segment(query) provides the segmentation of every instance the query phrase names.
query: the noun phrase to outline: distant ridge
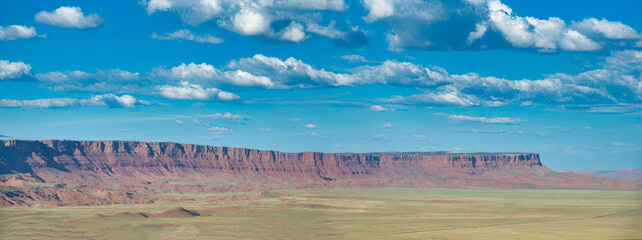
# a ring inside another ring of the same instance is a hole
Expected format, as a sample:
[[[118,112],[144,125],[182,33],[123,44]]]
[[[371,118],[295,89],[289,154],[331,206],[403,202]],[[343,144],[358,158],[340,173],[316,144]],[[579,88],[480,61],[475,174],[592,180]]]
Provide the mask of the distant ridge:
[[[458,156],[456,155],[465,156],[478,156],[499,155],[519,155],[536,154],[538,153],[516,152],[485,152],[463,153],[454,153],[450,151],[444,151],[422,152],[399,152],[393,151],[391,152],[375,152],[367,153],[365,154],[380,155],[403,155],[426,156]]]
[[[560,171],[563,172],[569,172],[587,175],[595,177],[614,179],[640,180],[642,180],[642,170],[633,168],[625,168],[615,171],[592,171],[576,170]]]

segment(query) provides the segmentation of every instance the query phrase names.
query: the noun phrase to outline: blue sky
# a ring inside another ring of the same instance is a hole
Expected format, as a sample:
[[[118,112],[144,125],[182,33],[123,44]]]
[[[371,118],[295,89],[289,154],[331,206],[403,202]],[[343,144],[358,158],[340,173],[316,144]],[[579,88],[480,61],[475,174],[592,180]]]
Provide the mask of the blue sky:
[[[4,138],[37,139],[118,140],[163,141],[290,151],[355,152],[394,151],[515,152],[540,152],[543,163],[553,169],[607,170],[642,167],[642,20],[639,16],[641,1],[508,1],[464,0],[460,1],[330,0],[231,1],[223,0],[76,1],[1,1],[0,6],[0,133]]]

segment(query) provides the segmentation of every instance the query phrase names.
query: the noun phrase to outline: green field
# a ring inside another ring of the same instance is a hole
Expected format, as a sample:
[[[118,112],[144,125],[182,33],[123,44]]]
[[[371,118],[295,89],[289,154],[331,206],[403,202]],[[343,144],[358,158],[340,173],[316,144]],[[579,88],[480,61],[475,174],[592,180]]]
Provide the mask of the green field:
[[[610,190],[569,190],[396,188],[345,188],[257,191],[247,195],[250,200],[220,200],[224,197],[242,193],[213,193],[167,194],[153,204],[145,205],[79,206],[67,207],[10,207],[0,208],[0,239],[364,239],[642,239],[642,191]],[[201,216],[195,216],[179,211],[165,211],[180,207],[197,212]]]

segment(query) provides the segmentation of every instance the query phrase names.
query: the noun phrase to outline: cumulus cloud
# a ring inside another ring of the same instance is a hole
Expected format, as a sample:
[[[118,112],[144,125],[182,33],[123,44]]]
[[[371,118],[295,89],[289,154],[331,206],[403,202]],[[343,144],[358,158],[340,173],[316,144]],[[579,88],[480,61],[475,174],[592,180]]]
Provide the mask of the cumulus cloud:
[[[8,26],[5,27],[1,26],[0,27],[0,40],[4,41],[8,41],[20,39],[25,39],[39,37],[46,37],[44,36],[39,36],[36,32],[35,28],[33,27],[29,27],[21,25],[12,25]]]
[[[304,28],[302,24],[294,22],[292,22],[289,26],[285,28],[277,34],[281,40],[293,42],[300,42],[304,41],[307,37],[304,31]]]
[[[591,37],[595,38],[618,39],[639,39],[640,35],[631,27],[620,22],[616,22],[605,19],[599,20],[595,18],[589,18],[582,21],[572,23],[572,28],[585,35]]]
[[[2,99],[0,101],[0,107],[7,108],[55,108],[78,107],[98,107],[121,108],[131,108],[139,104],[148,105],[148,103],[137,99],[130,95],[123,95],[119,96],[114,94],[104,94],[102,95],[96,95],[90,98],[83,99],[71,98],[52,98],[44,99],[24,100]]]
[[[232,70],[224,71],[206,63],[197,64],[193,63],[188,64],[184,64],[168,69],[161,67],[157,68],[152,71],[151,77],[155,79],[185,81],[196,82],[203,85],[211,85],[215,86],[222,85],[228,85],[250,87],[279,88],[286,88],[284,86],[274,82],[268,77],[264,76],[258,76],[242,70]]]
[[[347,75],[343,74],[339,74],[322,69],[318,69],[295,58],[289,58],[284,61],[278,58],[265,56],[258,54],[250,58],[243,58],[231,61],[226,67],[236,69],[262,76],[267,76],[278,85],[286,86],[292,86],[307,87],[333,85],[337,86],[344,85],[351,81]]]
[[[569,24],[557,17],[551,17],[543,19],[515,14],[512,8],[498,0],[466,0],[454,1],[432,0],[421,1],[417,0],[404,1],[388,0],[364,0],[363,7],[369,12],[363,19],[369,22],[382,22],[390,28],[387,38],[389,49],[397,51],[413,48],[423,49],[464,50],[471,49],[475,50],[499,48],[516,48],[533,49],[544,52],[569,51],[594,51],[603,49],[608,40],[634,40],[639,39],[639,35],[633,28],[620,22],[615,22],[604,19],[589,18]]]
[[[93,14],[85,15],[80,7],[62,6],[52,12],[42,11],[35,15],[35,20],[38,22],[43,23],[54,26],[65,28],[79,28],[77,29],[95,28],[102,24],[103,20],[99,15]]]
[[[206,81],[238,86],[257,86],[267,88],[284,88],[335,87],[374,84],[382,84],[424,88],[424,93],[404,97],[396,96],[382,101],[390,103],[465,106],[481,106],[498,107],[512,102],[578,104],[588,104],[630,102],[639,102],[641,96],[639,71],[641,65],[641,51],[626,50],[612,53],[600,68],[575,75],[562,74],[553,74],[540,79],[527,79],[513,80],[487,76],[480,76],[476,73],[458,74],[450,74],[445,69],[435,66],[428,67],[408,62],[389,60],[377,65],[367,65],[341,71],[329,71],[315,67],[296,58],[281,59],[258,54],[250,58],[244,58],[230,61],[222,71],[207,64],[181,65],[163,74],[177,79]],[[374,106],[373,110],[380,109]]]
[[[238,33],[249,36],[257,35],[268,32],[269,28],[270,28],[271,20],[260,12],[254,9],[246,9],[241,10],[234,15],[233,20],[232,26],[232,30]]]
[[[501,117],[488,118],[486,117],[476,117],[461,115],[449,115],[448,118],[455,121],[464,121],[479,122],[489,124],[520,124],[523,120],[519,118]]]
[[[389,99],[383,100],[387,102],[407,104],[414,105],[433,105],[456,106],[476,106],[480,105],[489,106],[493,106],[490,104],[486,104],[481,100],[473,96],[462,93],[453,88],[443,91],[436,92],[426,91],[426,93],[404,97],[399,96],[395,96]]]
[[[180,80],[201,81],[205,81],[217,79],[222,74],[220,70],[213,66],[205,63],[197,64],[193,63],[187,64],[184,63],[180,65],[173,67],[169,70],[162,67],[153,70],[153,74],[158,78],[166,78]]]
[[[20,61],[16,62],[11,62],[7,60],[0,60],[0,80],[5,80],[18,79],[24,76],[30,75],[31,73],[31,67],[30,65]]]
[[[373,22],[380,19],[389,17],[393,15],[395,11],[395,7],[393,5],[395,1],[393,0],[363,0],[364,7],[368,10],[368,15],[363,19],[369,22]]]
[[[241,70],[237,70],[233,71],[229,71],[225,72],[225,78],[223,78],[222,81],[231,85],[242,86],[246,86],[251,87],[258,86],[270,89],[273,88],[281,88],[285,87],[276,84],[272,82],[270,78],[263,76],[256,76],[251,73],[245,72]]]
[[[433,73],[440,73],[429,76],[424,76],[430,70],[423,70],[421,75],[416,75],[417,71],[411,71],[405,74],[399,73],[400,76],[414,76],[415,81],[401,81],[401,83],[410,82],[412,86],[425,85],[425,93],[404,97],[396,96],[384,101],[388,102],[410,104],[448,105],[465,106],[499,106],[514,102],[528,102],[568,104],[636,103],[642,101],[642,85],[639,73],[642,69],[642,55],[641,51],[626,50],[617,52],[606,58],[602,68],[571,75],[562,73],[549,75],[542,79],[528,80],[530,79],[512,80],[493,77],[482,77],[474,73],[459,75],[450,74],[442,69],[432,70]],[[424,67],[415,65],[412,69],[423,69]],[[375,77],[370,81],[379,82]]]
[[[184,29],[179,31],[164,34],[152,33],[151,38],[161,40],[184,40],[193,41],[201,43],[218,44],[223,42],[223,40],[208,34],[202,35],[198,35],[194,34],[188,30]]]
[[[453,74],[437,66],[425,66],[408,62],[389,60],[373,65],[365,65],[347,69],[330,71],[314,66],[294,58],[281,59],[257,54],[250,58],[242,58],[228,62],[225,66],[220,68],[204,63],[198,64],[194,63],[184,64],[169,68],[162,66],[154,69],[143,77],[138,74],[117,69],[107,70],[99,70],[94,73],[79,71],[52,72],[40,74],[32,74],[35,78],[54,90],[67,91],[115,92],[121,94],[137,94],[158,95],[172,99],[183,100],[234,100],[240,98],[235,94],[222,90],[226,87],[255,87],[269,89],[354,86],[374,84],[381,84],[410,87],[422,90],[422,93],[406,96],[395,96],[385,99],[377,99],[378,104],[361,103],[360,107],[368,107],[375,111],[388,109],[382,106],[388,103],[407,105],[484,106],[497,107],[512,103],[527,104],[555,104],[570,105],[637,103],[642,102],[642,87],[640,71],[642,71],[642,51],[626,50],[613,52],[595,69],[575,74],[556,73],[537,79],[524,79],[514,80],[488,76],[481,76],[475,73]],[[31,74],[29,65],[19,62],[14,64],[5,60],[0,62],[0,79],[12,79]]]
[[[179,100],[195,100],[206,101],[214,99],[225,101],[236,100],[241,98],[234,94],[229,92],[223,91],[217,88],[203,88],[201,85],[193,84],[187,81],[182,81],[179,86],[174,86],[166,85],[158,87],[159,93],[162,96],[170,99]]]
[[[320,35],[329,37],[330,33],[329,29],[320,28],[318,22],[322,19],[309,13],[313,11],[325,10],[334,11],[343,11],[348,7],[343,0],[299,0],[265,1],[251,0],[243,1],[221,0],[186,1],[180,0],[143,0],[142,4],[150,14],[161,11],[170,11],[177,12],[185,24],[198,25],[216,19],[219,26],[246,36],[263,36],[284,41],[295,42],[301,42],[307,39],[306,30]],[[279,21],[291,21],[290,25],[282,29],[274,29],[273,25]]]
[[[308,124],[304,127],[309,129],[313,129],[317,128],[317,126],[313,124]]]
[[[546,51],[555,51],[559,48],[563,50],[572,51],[590,51],[600,49],[600,45],[577,31],[567,28],[566,23],[561,19],[554,17],[547,19],[540,19],[532,17],[523,17],[513,14],[512,9],[499,1],[494,0],[487,2],[488,17],[487,24],[493,29],[499,32],[513,47],[522,48],[534,48]]]

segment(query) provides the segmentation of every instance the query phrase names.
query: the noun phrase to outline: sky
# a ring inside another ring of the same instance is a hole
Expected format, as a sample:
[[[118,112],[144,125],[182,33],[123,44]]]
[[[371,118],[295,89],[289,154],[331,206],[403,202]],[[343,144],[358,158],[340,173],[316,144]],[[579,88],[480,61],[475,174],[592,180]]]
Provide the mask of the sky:
[[[607,1],[581,0],[558,1],[476,0],[362,0],[209,0],[77,1],[25,0],[0,2],[0,139],[51,139],[165,141],[293,152],[309,151],[330,152],[431,151],[473,152],[537,152],[543,164],[554,170],[614,170],[622,168],[642,168],[642,19],[639,15],[642,1],[630,0]]]

